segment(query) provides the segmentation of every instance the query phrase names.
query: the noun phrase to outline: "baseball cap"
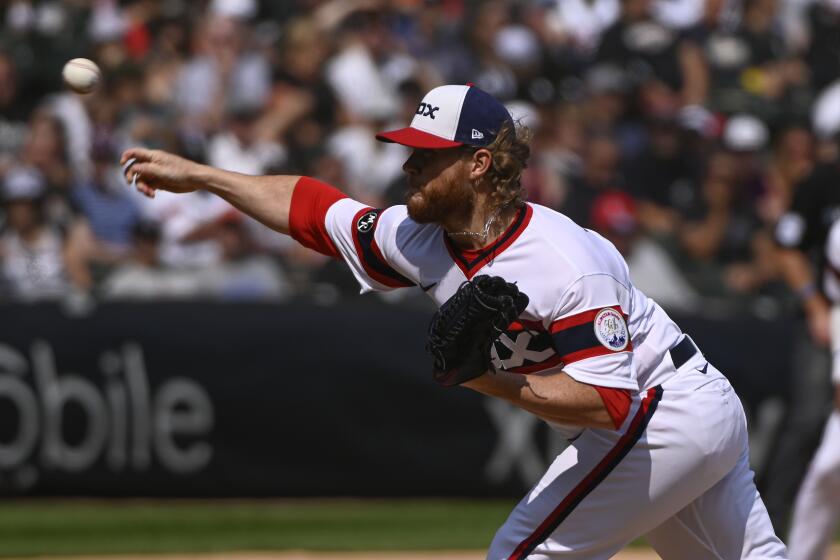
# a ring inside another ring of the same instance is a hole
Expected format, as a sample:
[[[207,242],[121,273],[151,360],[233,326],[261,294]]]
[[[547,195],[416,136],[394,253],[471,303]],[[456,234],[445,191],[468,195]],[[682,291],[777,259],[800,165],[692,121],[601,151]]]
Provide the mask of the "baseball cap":
[[[18,200],[35,200],[46,194],[46,181],[42,174],[36,169],[28,166],[18,166],[10,169],[6,174],[2,183],[2,191],[0,192],[3,201],[8,202]]]
[[[755,116],[747,114],[738,114],[733,116],[725,123],[723,134],[723,141],[725,146],[731,150],[740,151],[754,151],[762,149],[766,144],[769,137],[769,133],[765,124]]]
[[[491,95],[472,85],[467,85],[447,85],[438,87],[432,90],[423,98],[409,127],[380,133],[375,136],[380,141],[396,143],[415,148],[432,149],[451,148],[465,145],[477,147],[484,147],[492,143],[505,123],[514,124],[505,106]]]

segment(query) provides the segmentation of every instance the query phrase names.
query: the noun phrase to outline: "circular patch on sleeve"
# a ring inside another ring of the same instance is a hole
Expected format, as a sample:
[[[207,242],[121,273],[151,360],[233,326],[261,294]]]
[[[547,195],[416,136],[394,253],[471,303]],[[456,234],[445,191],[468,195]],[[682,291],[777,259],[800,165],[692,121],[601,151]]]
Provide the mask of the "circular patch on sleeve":
[[[601,344],[611,350],[616,351],[624,350],[627,346],[629,341],[628,330],[625,320],[621,313],[612,308],[603,308],[596,316],[594,320],[594,330],[596,337]]]
[[[370,231],[373,227],[378,216],[378,212],[374,210],[371,210],[360,217],[357,222],[356,227],[359,232],[364,233]]]

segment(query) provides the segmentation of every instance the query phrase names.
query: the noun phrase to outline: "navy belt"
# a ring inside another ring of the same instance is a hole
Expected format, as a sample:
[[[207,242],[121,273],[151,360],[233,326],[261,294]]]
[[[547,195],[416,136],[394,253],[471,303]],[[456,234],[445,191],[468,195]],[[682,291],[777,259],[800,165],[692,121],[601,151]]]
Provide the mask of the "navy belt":
[[[688,336],[684,336],[680,342],[669,350],[675,368],[678,369],[686,363],[699,351],[697,348]]]

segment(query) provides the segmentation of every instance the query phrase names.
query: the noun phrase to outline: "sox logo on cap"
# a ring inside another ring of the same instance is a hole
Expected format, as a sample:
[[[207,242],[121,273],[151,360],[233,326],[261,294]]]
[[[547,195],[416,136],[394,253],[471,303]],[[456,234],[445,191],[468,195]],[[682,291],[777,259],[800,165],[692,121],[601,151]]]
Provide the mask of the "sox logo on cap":
[[[423,103],[421,102],[416,112],[417,115],[426,116],[430,117],[431,119],[435,119],[435,112],[439,110],[439,107],[432,106],[431,104]]]
[[[376,136],[381,141],[397,143],[416,148],[431,149],[451,148],[465,145],[483,147],[492,143],[498,133],[506,123],[512,126],[513,120],[504,105],[488,93],[472,85],[446,85],[433,89],[423,98],[409,127],[381,133]]]

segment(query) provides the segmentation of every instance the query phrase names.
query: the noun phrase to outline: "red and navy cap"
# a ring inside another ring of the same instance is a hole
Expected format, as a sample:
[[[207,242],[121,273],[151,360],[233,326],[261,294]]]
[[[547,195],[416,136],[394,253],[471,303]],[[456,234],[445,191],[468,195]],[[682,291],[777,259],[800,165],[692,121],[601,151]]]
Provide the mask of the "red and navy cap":
[[[430,149],[452,148],[465,145],[483,148],[493,142],[504,124],[508,123],[512,126],[513,121],[505,106],[491,95],[471,85],[447,85],[438,87],[432,90],[423,98],[409,127],[377,134],[376,138],[381,141],[396,143],[415,148]]]

